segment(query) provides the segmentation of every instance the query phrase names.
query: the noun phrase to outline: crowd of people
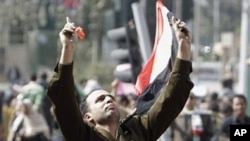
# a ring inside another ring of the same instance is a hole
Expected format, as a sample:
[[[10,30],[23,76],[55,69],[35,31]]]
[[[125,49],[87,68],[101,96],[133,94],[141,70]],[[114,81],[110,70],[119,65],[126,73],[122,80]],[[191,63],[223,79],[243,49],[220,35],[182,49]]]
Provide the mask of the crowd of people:
[[[222,96],[217,92],[209,93],[204,97],[199,97],[191,92],[187,101],[181,112],[169,127],[157,141],[192,141],[194,137],[200,138],[200,141],[226,141],[229,137],[229,128],[230,124],[250,124],[250,118],[247,114],[247,100],[245,96],[234,94],[231,88],[227,87],[227,92],[230,91],[230,94],[226,94]],[[16,85],[12,85],[10,91],[1,91],[0,95],[1,115],[0,121],[2,122],[0,133],[1,141],[9,141],[14,140],[22,136],[28,138],[32,136],[34,141],[40,141],[36,138],[46,138],[50,141],[63,141],[63,136],[53,114],[50,110],[52,104],[46,95],[46,93],[49,83],[49,79],[46,73],[42,73],[39,77],[34,74],[32,74],[28,83],[22,86],[17,87]],[[135,93],[122,93],[118,91],[119,80],[114,80],[112,83],[112,88],[111,92],[114,96],[118,104],[121,115],[121,119],[123,119],[133,111],[138,97]],[[101,84],[95,79],[81,79],[78,83],[80,92],[79,94],[79,98],[83,98],[87,93],[93,90],[102,88]],[[222,80],[222,86],[225,90],[225,80]],[[193,124],[192,121],[193,118],[200,122]]]
[[[169,81],[160,93],[159,97],[145,115],[139,115],[134,112],[138,96],[133,91],[127,92],[122,92],[118,90],[119,79],[112,82],[112,90],[109,92],[103,89],[97,78],[85,79],[75,82],[73,76],[73,65],[74,55],[76,48],[76,42],[75,27],[69,18],[59,35],[62,46],[62,53],[59,60],[56,65],[54,74],[50,77],[46,72],[39,75],[37,73],[31,74],[29,82],[22,85],[18,84],[16,80],[10,79],[10,87],[9,91],[1,91],[0,96],[0,141],[61,141],[66,140],[70,141],[87,140],[92,140],[96,141],[105,140],[117,140],[121,141],[130,140],[142,141],[142,140],[175,141],[191,141],[195,139],[202,141],[228,141],[230,134],[230,124],[250,124],[250,117],[246,114],[247,100],[243,94],[235,94],[232,88],[225,84],[229,81],[222,81],[224,88],[223,90],[227,90],[223,96],[216,92],[209,93],[204,97],[198,97],[191,91],[193,84],[189,75],[192,71],[191,67],[191,35],[185,24],[178,19],[172,18],[172,22],[179,47],[178,46],[177,59],[173,67],[173,71],[169,77]]]

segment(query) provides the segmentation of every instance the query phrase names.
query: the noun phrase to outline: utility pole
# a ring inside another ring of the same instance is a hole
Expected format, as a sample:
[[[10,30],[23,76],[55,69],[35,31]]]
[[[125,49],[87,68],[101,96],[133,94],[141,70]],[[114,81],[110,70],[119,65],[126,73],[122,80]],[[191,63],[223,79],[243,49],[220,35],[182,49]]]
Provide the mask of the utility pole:
[[[194,2],[194,11],[195,9],[194,14],[194,43],[195,47],[194,52],[194,59],[198,64],[199,57],[200,43],[199,38],[200,40],[200,0],[194,0],[195,4]]]
[[[135,24],[138,36],[138,40],[140,47],[140,51],[142,56],[143,64],[146,63],[150,56],[152,50],[151,45],[151,43],[149,35],[148,27],[146,21],[145,15],[141,6],[138,2],[134,2],[132,5],[132,10],[135,22]]]
[[[142,8],[144,15],[145,13],[145,12],[147,0],[140,0],[140,4]]]
[[[200,43],[200,39],[199,41],[200,37],[200,0],[194,0],[194,24],[193,28],[194,32],[194,44],[195,48],[193,50],[194,55],[193,56],[194,61],[198,64],[197,65],[199,64],[199,57]]]
[[[241,33],[240,52],[239,69],[239,93],[241,93],[245,95],[247,95],[247,55],[248,49],[247,51],[248,41],[248,27],[249,21],[248,23],[249,9],[249,0],[243,0],[242,3],[241,27]]]
[[[182,19],[182,0],[178,0],[174,1],[176,2],[176,17],[180,19]]]
[[[220,6],[220,0],[213,0],[213,42],[214,44],[219,41],[219,32],[220,34],[219,30],[220,16],[219,8]]]

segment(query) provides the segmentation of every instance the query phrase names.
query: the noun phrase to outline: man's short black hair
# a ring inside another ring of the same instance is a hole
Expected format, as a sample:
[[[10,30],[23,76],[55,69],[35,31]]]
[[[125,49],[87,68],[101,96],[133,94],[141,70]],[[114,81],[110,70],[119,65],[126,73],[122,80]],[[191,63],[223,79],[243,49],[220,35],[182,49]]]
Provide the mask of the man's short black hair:
[[[83,115],[87,113],[88,111],[89,113],[89,105],[87,103],[87,101],[86,101],[89,96],[90,95],[86,95],[80,102],[80,106],[79,104],[80,108],[80,110],[82,114]]]
[[[232,102],[234,100],[232,99],[238,98],[242,99],[246,104],[247,102],[247,101],[246,97],[242,94],[238,94],[234,95],[231,99]]]

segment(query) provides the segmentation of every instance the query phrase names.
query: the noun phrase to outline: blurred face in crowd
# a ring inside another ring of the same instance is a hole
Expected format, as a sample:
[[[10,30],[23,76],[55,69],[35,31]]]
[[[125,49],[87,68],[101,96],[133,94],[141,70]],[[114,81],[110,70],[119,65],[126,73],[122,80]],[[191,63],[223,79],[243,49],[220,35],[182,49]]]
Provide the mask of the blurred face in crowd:
[[[116,122],[118,122],[120,117],[120,114],[117,106],[113,96],[111,94],[104,90],[96,90],[89,94],[89,95],[87,99],[86,98],[86,102],[88,106],[88,112],[84,116],[84,118],[94,124],[96,123],[100,124],[104,124],[111,121],[112,120]]]
[[[245,116],[246,108],[246,101],[242,98],[238,97],[234,97],[236,98],[233,98],[232,103],[232,107],[235,115],[238,116]]]

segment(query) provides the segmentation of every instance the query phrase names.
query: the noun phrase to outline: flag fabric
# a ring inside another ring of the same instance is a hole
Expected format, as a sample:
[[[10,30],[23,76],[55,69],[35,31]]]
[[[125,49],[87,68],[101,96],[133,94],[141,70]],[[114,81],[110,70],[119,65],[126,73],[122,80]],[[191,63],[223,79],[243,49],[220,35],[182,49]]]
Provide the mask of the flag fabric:
[[[156,31],[154,45],[151,55],[149,59],[144,66],[138,76],[135,86],[138,95],[139,95],[136,106],[137,112],[138,114],[142,114],[146,112],[152,105],[160,93],[161,88],[167,83],[169,75],[172,70],[172,66],[175,59],[178,45],[173,31],[171,25],[169,21],[173,15],[167,8],[163,3],[162,0],[156,0]]]

